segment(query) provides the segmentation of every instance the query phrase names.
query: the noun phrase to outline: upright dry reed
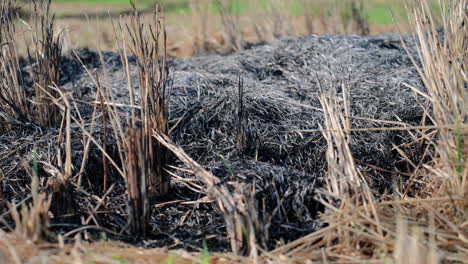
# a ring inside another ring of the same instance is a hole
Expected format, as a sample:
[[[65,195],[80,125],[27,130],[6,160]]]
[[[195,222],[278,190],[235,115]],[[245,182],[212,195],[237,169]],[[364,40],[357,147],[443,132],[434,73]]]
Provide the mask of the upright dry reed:
[[[468,46],[468,3],[464,1],[450,1],[443,19],[443,31],[438,30],[433,14],[427,1],[415,1],[409,15],[414,22],[415,36],[419,43],[417,50],[421,61],[421,66],[415,62],[417,68],[427,90],[427,93],[418,92],[430,101],[432,108],[430,118],[436,126],[447,127],[439,129],[439,134],[436,140],[436,151],[438,156],[434,158],[438,167],[433,167],[433,175],[439,178],[442,185],[441,191],[463,196],[467,196],[468,184],[468,131],[466,127],[468,120],[468,92],[467,87],[468,83],[467,70],[468,57],[466,53]]]
[[[56,90],[52,89],[53,86],[60,87],[60,58],[62,51],[62,47],[63,41],[59,35],[55,35],[55,16],[50,12],[51,0],[34,0],[31,7],[36,11],[32,13],[31,24],[29,25],[31,42],[33,50],[28,50],[29,62],[32,67],[31,75],[34,82],[34,96],[36,103],[36,107],[35,111],[37,116],[37,121],[40,125],[52,127],[58,124],[62,117],[60,112],[51,99],[59,96]]]
[[[117,109],[111,108],[109,112],[111,123],[121,151],[122,166],[127,185],[129,209],[129,220],[132,231],[144,235],[148,232],[148,227],[150,211],[150,204],[154,203],[155,199],[163,197],[169,190],[169,176],[165,169],[168,159],[168,154],[166,148],[153,138],[153,133],[168,135],[168,121],[170,94],[167,86],[168,78],[168,72],[166,62],[166,34],[162,14],[157,6],[148,24],[133,4],[134,12],[130,15],[121,19],[120,24],[120,38],[122,42],[121,59],[125,68],[130,100],[130,115],[125,118],[121,117]],[[135,56],[138,76],[138,90],[136,90],[130,70],[131,66],[128,58],[128,54]],[[122,123],[127,123],[123,127]]]
[[[17,47],[18,43],[17,38],[18,30],[15,21],[15,14],[14,10],[16,9],[15,1],[11,0],[2,0],[0,10],[0,132],[9,128],[13,125],[19,123],[24,125],[31,122],[31,114],[33,114],[25,89],[23,74],[20,69],[18,52]]]

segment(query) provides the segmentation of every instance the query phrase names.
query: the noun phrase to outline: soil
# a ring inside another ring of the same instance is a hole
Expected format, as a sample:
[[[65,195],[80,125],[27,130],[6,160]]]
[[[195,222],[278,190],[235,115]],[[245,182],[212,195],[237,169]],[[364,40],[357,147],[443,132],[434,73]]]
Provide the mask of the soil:
[[[171,139],[195,160],[225,182],[236,181],[256,184],[255,201],[261,220],[265,225],[265,247],[271,248],[306,235],[323,225],[319,220],[319,213],[323,211],[316,199],[323,177],[327,171],[325,154],[327,146],[321,133],[303,131],[324,128],[324,119],[319,100],[320,93],[335,90],[340,95],[344,88],[349,91],[351,123],[352,128],[371,128],[392,127],[397,125],[375,121],[382,120],[420,125],[424,113],[413,91],[405,83],[424,91],[421,80],[397,34],[365,37],[350,35],[314,35],[298,38],[285,38],[266,43],[248,45],[245,50],[234,54],[201,56],[188,59],[169,59],[171,93],[170,114]],[[124,231],[121,235],[111,237],[148,247],[168,246],[193,250],[201,248],[205,240],[210,251],[229,251],[229,243],[222,214],[206,194],[193,191],[180,181],[174,180],[171,184],[171,193],[152,207],[151,221],[152,233],[149,237],[136,237]],[[30,177],[23,165],[33,163],[33,149],[38,152],[40,188],[45,191],[47,181],[56,177],[50,164],[56,164],[59,129],[34,126],[19,126],[0,135],[0,175],[4,175],[1,185],[4,201],[30,201]],[[406,131],[364,131],[352,133],[350,147],[359,167],[363,171],[376,194],[391,190],[393,184],[404,179],[402,175],[389,174],[384,171],[404,171],[406,164],[394,147],[412,140]],[[67,195],[72,197],[73,213],[65,217],[53,216],[51,227],[53,231],[63,234],[80,226],[99,201],[93,197],[102,197],[102,159],[100,151],[93,145],[81,188],[73,187]],[[75,52],[88,69],[97,69],[105,86],[112,90],[117,102],[129,103],[126,79],[118,53],[103,52],[106,73],[96,50],[80,49]],[[124,180],[111,168],[109,184],[114,186],[102,209],[93,215],[95,224],[117,233],[126,230],[126,197]],[[61,60],[61,88],[73,94],[74,98],[86,102],[95,101],[96,87],[73,53],[69,51]],[[239,151],[236,147],[237,112],[239,77],[243,80],[245,112],[248,116],[247,134],[251,141],[248,148]],[[85,138],[76,124],[73,129],[74,173],[78,172],[82,161]],[[86,104],[77,103],[81,119],[90,120],[93,108]],[[99,239],[101,230],[81,232],[84,238]],[[410,53],[415,54],[412,38],[405,35]],[[108,150],[117,158],[116,145],[110,139]],[[130,56],[132,77],[137,75],[134,59]],[[194,176],[174,170],[170,171],[188,179]],[[94,135],[101,142],[102,133],[98,125]],[[176,158],[171,157],[171,165],[184,167]],[[7,212],[4,206],[0,213]],[[6,222],[12,224],[7,215]]]

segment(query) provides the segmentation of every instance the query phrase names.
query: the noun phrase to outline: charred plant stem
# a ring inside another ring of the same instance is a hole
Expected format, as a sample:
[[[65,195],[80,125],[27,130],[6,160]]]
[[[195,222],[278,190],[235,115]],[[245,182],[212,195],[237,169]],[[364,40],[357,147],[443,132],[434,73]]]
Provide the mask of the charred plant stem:
[[[107,153],[107,122],[106,115],[105,106],[102,94],[102,88],[99,77],[96,70],[95,69],[94,73],[97,85],[97,89],[102,113],[103,123],[103,140],[102,147],[105,153],[106,151]],[[108,176],[107,163],[107,157],[104,155],[102,155],[103,171],[104,178],[103,181],[103,193],[105,194],[107,191]]]

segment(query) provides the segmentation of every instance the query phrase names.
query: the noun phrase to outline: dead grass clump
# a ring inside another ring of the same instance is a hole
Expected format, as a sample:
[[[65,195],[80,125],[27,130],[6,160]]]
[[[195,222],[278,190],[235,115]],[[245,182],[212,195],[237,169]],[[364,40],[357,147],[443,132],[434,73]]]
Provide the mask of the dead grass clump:
[[[33,50],[28,50],[29,62],[32,67],[31,72],[32,78],[34,82],[34,97],[37,105],[36,114],[37,121],[40,125],[45,126],[52,127],[58,124],[61,119],[61,113],[53,102],[51,98],[56,98],[59,96],[55,89],[51,88],[53,86],[60,87],[60,58],[62,50],[62,46],[63,42],[59,35],[55,35],[55,18],[50,9],[51,1],[35,0],[32,3],[35,12],[32,13],[32,26],[28,25],[30,31]]]
[[[415,36],[419,42],[418,48],[421,64],[413,60],[426,87],[427,93],[412,89],[430,102],[432,108],[424,110],[434,124],[438,135],[427,130],[419,130],[422,139],[428,140],[435,148],[435,154],[430,161],[421,167],[415,166],[411,178],[418,178],[421,187],[408,195],[407,188],[415,188],[414,181],[410,180],[403,190],[396,186],[393,196],[379,195],[376,200],[366,185],[363,175],[355,164],[347,143],[352,130],[344,116],[348,116],[346,104],[341,108],[336,107],[339,101],[346,101],[346,95],[339,100],[322,97],[321,101],[324,109],[326,129],[324,135],[328,142],[327,159],[329,169],[321,196],[321,201],[327,208],[322,218],[328,223],[327,227],[272,252],[282,254],[296,260],[319,259],[323,261],[354,262],[371,259],[383,262],[392,261],[396,263],[439,263],[444,262],[465,263],[467,249],[466,223],[466,210],[468,202],[466,197],[468,168],[465,148],[467,131],[466,90],[467,81],[465,73],[466,66],[467,26],[467,1],[450,1],[448,12],[444,16],[444,37],[440,37],[427,1],[417,1],[408,11],[415,24]]]
[[[421,66],[415,63],[421,77],[427,89],[427,93],[419,93],[425,98],[429,100],[432,106],[429,117],[435,125],[440,127],[435,143],[437,155],[434,159],[434,165],[431,171],[431,175],[436,176],[441,185],[438,195],[445,193],[464,197],[468,188],[468,148],[468,131],[466,127],[468,120],[468,100],[466,67],[468,62],[466,52],[468,45],[468,18],[467,14],[468,6],[467,1],[450,1],[443,20],[443,32],[437,30],[435,21],[428,3],[422,0],[421,2],[413,2],[414,7],[410,10],[409,14],[414,23],[415,36],[419,42],[417,49],[421,62]]]
[[[68,181],[72,174],[71,155],[70,105],[61,109],[55,99],[59,100],[62,95],[59,89],[60,71],[61,42],[60,37],[54,35],[54,18],[50,10],[50,1],[33,1],[32,5],[36,12],[32,13],[33,28],[21,20],[28,30],[20,33],[16,28],[17,22],[10,11],[16,8],[12,1],[3,0],[2,4],[1,19],[1,42],[3,42],[1,49],[0,62],[2,79],[0,89],[0,99],[1,103],[0,116],[1,122],[9,128],[13,125],[38,128],[55,127],[60,124],[60,133],[57,143],[57,159],[52,162],[54,168],[58,168],[63,178],[60,185]],[[31,236],[34,241],[42,237],[42,226],[46,225],[52,197],[47,200],[43,194],[38,195],[37,186],[33,193],[33,204],[30,208],[26,206],[14,217],[19,231],[26,236]],[[25,65],[20,66],[17,45],[21,36],[26,43],[32,42],[32,50],[28,50],[28,59]],[[55,201],[52,207],[60,207],[64,204],[63,199],[57,199],[56,194],[62,195],[67,192],[56,192],[52,191]],[[61,150],[63,141],[65,146],[64,161]],[[31,80],[30,84],[25,81],[27,74]],[[70,200],[71,196],[67,193],[64,197]],[[64,206],[69,212],[69,202]],[[55,181],[54,176],[48,180]]]
[[[35,11],[31,15],[31,26],[22,20],[26,26],[31,36],[26,37],[27,33],[17,30],[16,20],[14,16],[15,12],[10,12],[16,8],[16,1],[2,0],[1,7],[1,19],[0,46],[1,50],[0,59],[0,72],[2,78],[0,89],[0,100],[1,104],[0,115],[0,121],[3,128],[13,125],[24,125],[29,126],[33,124],[52,127],[58,124],[61,119],[61,113],[51,99],[59,96],[52,86],[60,87],[60,59],[62,48],[62,42],[60,36],[54,35],[54,18],[50,10],[50,1],[35,0],[31,4]],[[21,70],[20,66],[18,48],[20,35],[23,42],[31,44],[33,50],[28,49],[28,65]],[[25,74],[24,70],[28,71],[34,86],[33,91],[29,91],[25,79]]]
[[[150,23],[146,24],[133,4],[134,11],[132,15],[121,19],[120,24],[122,46],[121,59],[126,70],[126,75],[130,100],[130,115],[126,117],[120,117],[117,108],[110,108],[111,122],[115,132],[121,153],[123,171],[126,180],[129,199],[129,221],[132,231],[145,235],[147,231],[150,213],[150,206],[156,198],[162,198],[169,190],[169,176],[165,170],[168,158],[167,149],[153,138],[153,133],[168,135],[169,91],[167,84],[168,72],[166,64],[166,34],[162,15],[157,6]],[[133,78],[130,72],[130,65],[127,54],[134,54],[136,61],[138,74],[139,94],[138,98],[133,82]],[[126,131],[122,126],[126,120]],[[112,100],[112,95],[107,99]]]
[[[379,238],[383,238],[383,232],[379,224],[380,220],[374,204],[375,202],[374,196],[363,174],[356,165],[349,146],[350,138],[350,120],[346,118],[349,116],[349,104],[347,91],[343,87],[343,97],[337,98],[335,93],[332,93],[328,96],[322,93],[321,97],[321,101],[325,117],[325,129],[324,136],[327,141],[328,148],[326,153],[328,169],[323,192],[320,199],[324,205],[326,214],[324,220],[331,226],[337,223],[342,223],[334,227],[333,236],[338,240],[333,243],[330,239],[327,244],[331,247],[335,243],[350,249],[359,247],[360,241],[353,239],[355,231],[360,229],[359,225],[364,224],[353,221],[348,221],[347,217],[354,217],[359,216],[358,211],[366,215],[368,221],[376,223],[376,226],[367,226],[367,232],[372,233]],[[385,249],[385,245],[380,245]]]
[[[19,64],[19,57],[17,47],[17,35],[19,33],[15,24],[15,19],[13,9],[15,9],[15,1],[9,0],[2,0],[0,14],[0,101],[0,131],[5,130],[18,123],[23,124],[29,123],[31,119],[32,110],[25,90],[23,77]]]
[[[442,17],[443,25],[443,30],[437,30],[436,21],[427,1],[413,2],[408,11],[410,18],[414,23],[414,34],[418,42],[417,51],[422,64],[414,63],[427,89],[427,93],[419,92],[419,94],[429,101],[431,108],[426,110],[430,119],[438,128],[438,134],[430,138],[430,143],[435,147],[435,154],[431,163],[427,164],[419,173],[423,174],[426,184],[425,189],[429,195],[428,199],[450,199],[450,201],[427,205],[419,205],[425,212],[425,217],[430,219],[435,230],[439,229],[438,233],[450,233],[459,238],[449,245],[439,246],[441,242],[438,238],[432,238],[432,242],[438,246],[438,250],[445,250],[449,251],[460,249],[466,252],[468,239],[466,232],[468,176],[468,152],[466,147],[468,143],[468,100],[466,67],[468,62],[466,52],[468,45],[468,2],[453,0],[448,3]],[[459,259],[461,254],[454,254],[454,259]]]

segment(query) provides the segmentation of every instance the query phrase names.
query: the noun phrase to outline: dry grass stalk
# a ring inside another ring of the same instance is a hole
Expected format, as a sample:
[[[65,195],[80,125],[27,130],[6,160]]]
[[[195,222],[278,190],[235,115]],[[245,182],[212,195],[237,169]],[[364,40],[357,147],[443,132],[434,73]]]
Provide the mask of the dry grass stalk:
[[[101,106],[102,117],[103,129],[103,144],[102,149],[103,147],[104,152],[107,152],[107,115],[103,97],[103,89],[98,75],[96,71],[94,73],[98,91],[97,92]],[[103,193],[106,193],[107,191],[108,177],[107,158],[104,154],[102,157],[103,169],[104,178],[103,179]]]
[[[226,48],[225,46],[227,52],[233,52],[240,51],[243,47],[243,37],[241,32],[239,28],[239,17],[235,14],[233,14],[233,11],[230,5],[232,5],[232,2],[229,2],[227,5],[220,0],[215,0],[216,5],[220,13],[221,18],[226,36],[227,37]]]
[[[192,10],[192,25],[194,33],[193,48],[193,53],[198,55],[205,54],[211,49],[209,40],[209,36],[211,27],[209,26],[208,19],[209,12],[210,6],[210,0],[190,0],[190,6]]]
[[[129,43],[130,52],[135,55],[137,62],[138,76],[141,101],[141,108],[139,120],[143,121],[140,125],[136,119],[130,121],[133,126],[141,126],[144,136],[141,143],[146,155],[145,159],[148,163],[149,174],[148,175],[148,184],[149,192],[154,196],[162,196],[167,193],[169,186],[169,181],[168,176],[164,169],[167,162],[167,150],[152,138],[153,131],[163,134],[167,134],[168,130],[168,122],[170,95],[167,85],[168,72],[166,64],[166,34],[163,19],[159,10],[156,9],[153,16],[152,24],[144,25],[138,12],[130,19],[130,24],[126,24],[131,40]],[[132,90],[130,94],[135,94]]]
[[[17,36],[18,32],[15,24],[13,11],[16,7],[16,1],[10,0],[2,0],[0,14],[0,132],[11,127],[11,125],[18,123],[26,124],[31,122],[31,109],[24,86],[23,76],[19,64],[19,57],[17,47]]]
[[[32,28],[28,26],[30,30],[33,50],[32,52],[28,49],[29,62],[32,67],[31,75],[34,81],[34,94],[37,107],[35,111],[37,115],[37,121],[40,125],[52,127],[58,123],[61,119],[60,112],[50,98],[45,92],[49,93],[54,99],[58,96],[54,89],[50,88],[54,85],[60,87],[60,59],[63,41],[61,40],[60,35],[54,36],[54,24],[55,18],[50,9],[51,0],[35,0],[32,2],[35,12],[32,13],[32,20],[33,24]]]
[[[149,201],[147,193],[148,189],[148,184],[147,180],[149,176],[144,164],[146,156],[141,144],[144,136],[142,129],[134,128],[130,128],[127,130],[126,149],[127,153],[126,158],[127,190],[129,198],[128,203],[128,211],[131,230],[134,232],[145,235],[147,233],[148,227],[150,210]]]
[[[410,18],[413,22],[415,37],[418,41],[417,51],[422,64],[414,62],[428,92],[415,91],[429,101],[432,107],[432,111],[426,110],[432,122],[439,127],[437,137],[432,137],[430,142],[435,146],[435,155],[431,164],[425,165],[422,172],[426,185],[423,191],[429,194],[431,198],[446,197],[460,197],[462,201],[453,201],[424,207],[425,215],[429,215],[433,228],[452,233],[458,238],[449,245],[443,244],[438,236],[430,241],[440,250],[448,250],[461,249],[467,251],[468,238],[465,231],[467,215],[468,165],[468,131],[466,127],[468,120],[468,94],[467,89],[468,79],[466,74],[467,60],[466,52],[468,45],[468,2],[460,0],[452,0],[448,4],[442,18],[443,24],[443,34],[436,26],[436,20],[427,1],[413,1],[408,10]],[[446,129],[445,126],[452,126],[456,129]],[[453,258],[458,258],[455,253]]]
[[[347,89],[343,86],[343,94],[341,100],[337,99],[334,91],[327,97],[323,92],[320,100],[322,105],[325,117],[325,126],[326,130],[323,134],[328,143],[327,154],[328,173],[325,179],[325,187],[324,197],[321,198],[322,203],[333,212],[327,222],[332,223],[340,222],[349,217],[345,212],[353,214],[353,210],[361,206],[365,209],[364,214],[377,223],[374,233],[378,236],[384,237],[379,222],[379,218],[374,205],[374,198],[364,176],[356,166],[351,150],[349,146],[350,136],[349,132],[344,131],[350,129],[350,121],[345,117],[349,115],[349,104],[348,100]],[[352,231],[346,230],[345,226],[340,226],[334,231],[341,234],[336,237],[348,246],[353,247],[352,242],[348,238],[353,236]],[[355,223],[349,221],[349,227],[353,228]]]
[[[246,150],[249,146],[248,133],[248,117],[246,111],[244,107],[244,89],[243,80],[241,76],[239,76],[238,85],[238,97],[237,114],[238,118],[237,123],[236,143],[236,147],[238,151],[242,151]]]
[[[170,94],[167,85],[168,73],[166,63],[166,35],[163,18],[158,7],[154,11],[150,24],[145,24],[140,14],[132,2],[134,10],[133,14],[120,20],[120,38],[122,42],[121,57],[126,73],[130,103],[130,116],[126,121],[126,130],[122,126],[123,120],[114,104],[111,91],[106,97],[106,101],[111,101],[114,107],[109,107],[109,117],[119,148],[123,171],[127,185],[129,200],[129,221],[132,231],[144,235],[148,232],[147,227],[149,220],[150,205],[155,199],[163,196],[169,191],[169,175],[165,169],[167,163],[168,155],[166,148],[153,138],[153,132],[168,134],[168,121]],[[137,98],[130,70],[130,64],[128,60],[128,53],[134,54],[137,64],[139,91],[141,97]],[[139,98],[141,105],[137,103]]]
[[[56,150],[57,154],[55,164],[49,164],[42,162],[45,166],[51,168],[47,182],[47,188],[49,193],[53,194],[52,212],[58,217],[65,215],[70,215],[74,213],[74,198],[72,194],[73,187],[72,186],[73,171],[72,158],[72,121],[79,123],[72,115],[72,105],[66,94],[59,88],[51,85],[49,88],[58,96],[55,97],[47,90],[40,86],[39,87],[47,98],[52,101],[58,112],[62,113],[62,119],[56,145],[57,145]],[[63,149],[65,153],[62,155]]]
[[[355,162],[350,150],[349,145],[350,135],[344,131],[349,131],[350,127],[350,121],[344,116],[349,116],[348,112],[344,115],[343,111],[347,112],[349,108],[347,100],[346,89],[343,89],[343,96],[341,100],[337,99],[335,92],[328,96],[324,94],[321,95],[321,101],[325,117],[325,127],[326,131],[323,134],[328,144],[327,153],[328,175],[325,180],[326,184],[325,186],[327,191],[331,196],[339,199],[345,195],[349,194],[351,190],[363,189],[363,191],[368,192],[368,186],[365,179],[360,171],[356,167]],[[369,198],[368,202],[373,201],[369,195],[366,199]]]
[[[49,87],[54,89],[55,93],[61,97],[59,98],[55,98],[51,97],[55,102],[57,99],[61,99],[63,102],[62,110],[57,103],[57,109],[63,111],[63,116],[59,132],[57,143],[57,160],[58,168],[61,169],[62,173],[61,181],[65,182],[69,180],[72,175],[72,158],[71,125],[71,111],[72,113],[71,105],[68,99],[64,93],[57,87]],[[65,159],[63,162],[61,152],[62,154],[61,146],[65,137]],[[52,94],[48,93],[44,88],[44,93],[48,96],[52,96]]]

